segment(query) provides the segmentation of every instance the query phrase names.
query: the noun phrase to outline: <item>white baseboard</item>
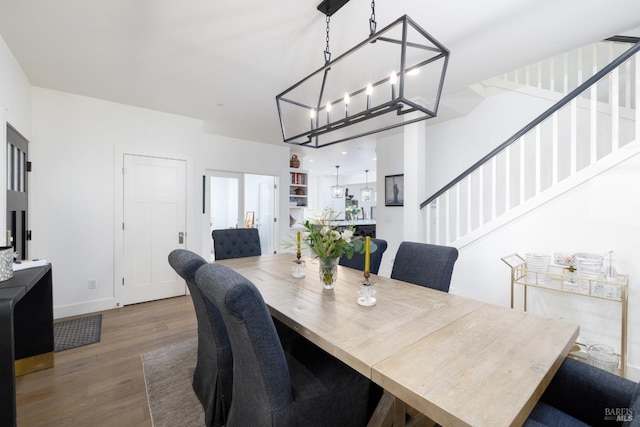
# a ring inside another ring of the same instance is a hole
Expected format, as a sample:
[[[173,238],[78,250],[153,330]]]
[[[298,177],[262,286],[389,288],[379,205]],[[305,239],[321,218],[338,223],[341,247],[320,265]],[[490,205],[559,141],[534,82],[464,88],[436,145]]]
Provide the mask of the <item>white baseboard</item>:
[[[58,319],[73,316],[118,308],[117,301],[113,298],[109,298],[107,299],[99,300],[61,306],[54,306],[54,319]]]

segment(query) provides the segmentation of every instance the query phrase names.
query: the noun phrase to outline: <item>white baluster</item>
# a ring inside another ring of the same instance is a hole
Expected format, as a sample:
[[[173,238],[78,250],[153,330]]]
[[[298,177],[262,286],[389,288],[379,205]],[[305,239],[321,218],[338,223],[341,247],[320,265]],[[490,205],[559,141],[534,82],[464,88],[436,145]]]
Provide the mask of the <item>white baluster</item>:
[[[444,232],[445,244],[451,244],[450,233],[450,213],[451,215],[450,199],[451,189],[443,195],[445,198],[445,218],[444,222],[445,228]]]
[[[559,112],[555,112],[552,117],[552,186],[558,183],[559,157],[559,150],[558,146],[559,138],[559,128],[558,124]]]
[[[611,79],[610,101],[611,105],[612,134],[611,147],[612,152],[616,151],[620,147],[619,132],[620,117],[619,116],[620,112],[619,85],[619,75],[620,67],[613,69],[610,77]]]
[[[456,206],[455,219],[456,217],[455,224],[455,237],[457,241],[461,236],[461,184],[460,182],[455,186],[456,190]]]
[[[509,212],[511,208],[511,183],[512,179],[511,174],[511,146],[508,146],[505,150],[505,209],[505,213]]]
[[[570,103],[570,110],[571,114],[570,121],[570,176],[572,176],[576,173],[577,167],[577,101],[575,97]]]
[[[496,218],[496,214],[497,208],[496,209],[497,199],[497,155],[491,159],[491,215],[490,219],[493,220]]]
[[[523,135],[519,140],[520,153],[519,160],[520,167],[519,174],[519,199],[518,206],[525,202],[525,138]]]
[[[598,138],[597,131],[598,111],[597,94],[597,83],[591,86],[589,93],[590,99],[589,105],[590,115],[590,158],[589,163],[592,164],[596,161],[597,157],[597,142]]]
[[[541,145],[540,124],[533,129],[533,131],[535,134],[535,178],[534,176],[535,182],[535,195],[539,195],[541,188]]]

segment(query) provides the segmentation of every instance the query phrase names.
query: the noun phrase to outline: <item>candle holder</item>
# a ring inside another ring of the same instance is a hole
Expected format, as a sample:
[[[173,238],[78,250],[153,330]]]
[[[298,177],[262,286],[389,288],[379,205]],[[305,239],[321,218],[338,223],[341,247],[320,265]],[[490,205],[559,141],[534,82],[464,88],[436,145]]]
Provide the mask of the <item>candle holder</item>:
[[[358,289],[358,296],[357,301],[359,305],[366,306],[370,307],[376,305],[376,300],[375,296],[376,292],[376,283],[372,280],[370,280],[370,273],[366,271],[364,274],[364,280],[359,282]]]
[[[305,261],[301,259],[301,254],[299,251],[297,254],[297,259],[293,261],[292,274],[293,278],[304,278],[305,276],[305,265],[306,265]]]

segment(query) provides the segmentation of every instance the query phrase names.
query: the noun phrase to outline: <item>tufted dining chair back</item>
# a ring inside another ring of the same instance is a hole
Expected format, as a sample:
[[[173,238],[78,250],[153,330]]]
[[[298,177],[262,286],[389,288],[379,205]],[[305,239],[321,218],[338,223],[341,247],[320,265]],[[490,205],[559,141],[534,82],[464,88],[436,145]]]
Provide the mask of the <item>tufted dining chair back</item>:
[[[271,316],[262,296],[254,284],[242,275],[224,265],[213,263],[202,267],[196,272],[196,282],[204,297],[217,307],[224,320],[232,348],[233,360],[233,396],[227,426],[294,426],[317,427],[336,426],[353,427],[366,425],[367,408],[370,381],[322,350],[287,352],[281,345]]]
[[[214,245],[215,260],[219,260],[255,256],[261,255],[260,237],[256,228],[231,228],[229,229],[220,229],[211,231]]]

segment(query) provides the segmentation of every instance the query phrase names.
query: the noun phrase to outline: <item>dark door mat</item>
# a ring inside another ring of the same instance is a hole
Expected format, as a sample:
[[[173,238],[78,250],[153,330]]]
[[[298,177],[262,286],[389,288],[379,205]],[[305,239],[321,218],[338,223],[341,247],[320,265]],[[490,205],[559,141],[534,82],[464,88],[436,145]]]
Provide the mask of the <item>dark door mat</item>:
[[[54,351],[57,352],[99,342],[101,334],[101,326],[102,314],[98,314],[67,320],[60,321],[54,323]]]

